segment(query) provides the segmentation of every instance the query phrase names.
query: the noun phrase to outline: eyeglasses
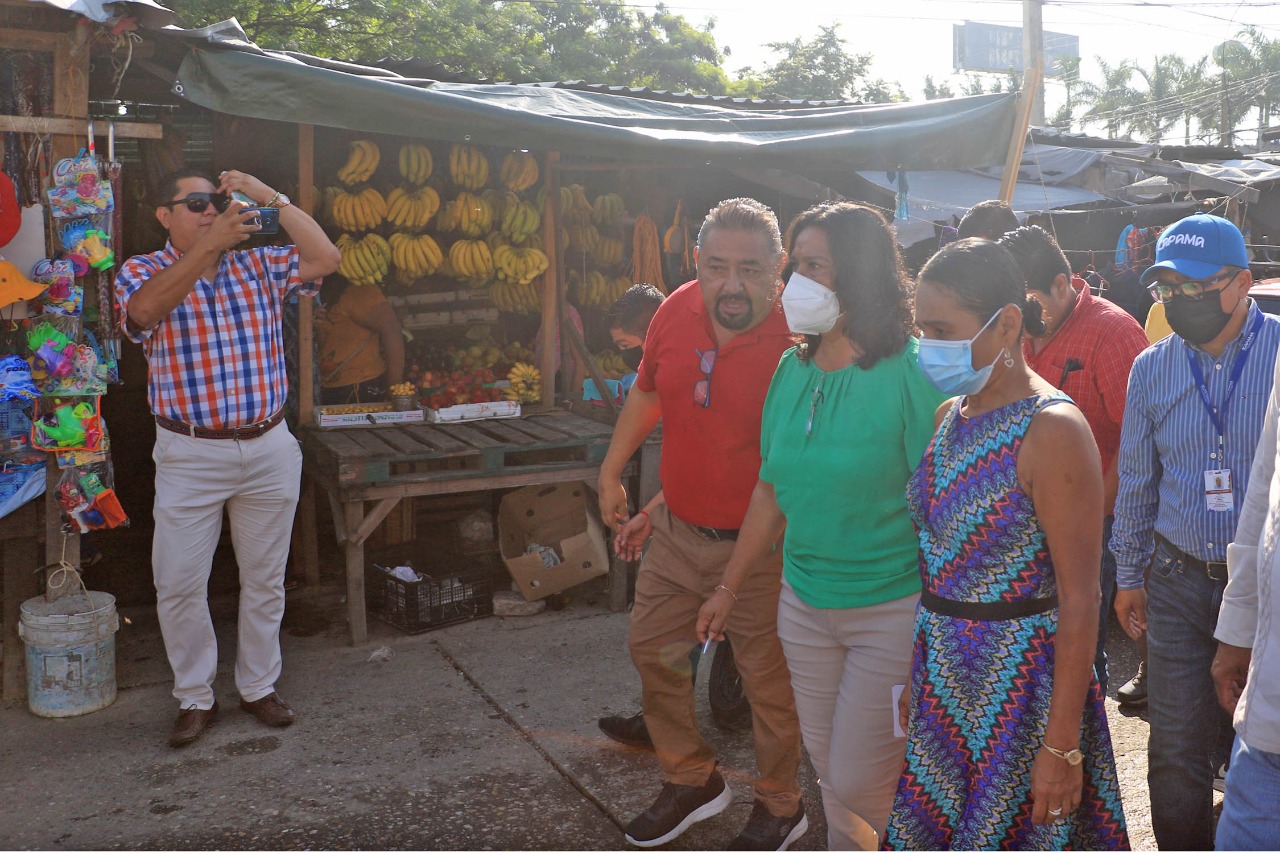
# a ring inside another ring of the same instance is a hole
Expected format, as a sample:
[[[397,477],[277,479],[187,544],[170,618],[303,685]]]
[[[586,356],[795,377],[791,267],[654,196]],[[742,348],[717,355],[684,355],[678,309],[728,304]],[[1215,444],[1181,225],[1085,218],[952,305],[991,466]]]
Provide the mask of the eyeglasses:
[[[715,364],[717,351],[715,349],[701,350],[696,350],[700,359],[700,369],[705,378],[699,380],[694,384],[693,397],[695,404],[707,408],[710,402],[710,388],[711,374]]]
[[[1226,282],[1238,275],[1241,270],[1234,270],[1205,280],[1188,280],[1171,284],[1155,282],[1146,287],[1155,302],[1165,304],[1176,298],[1183,298],[1194,301],[1199,301],[1210,293],[1218,292],[1221,288],[1212,287],[1220,281]]]
[[[188,210],[193,213],[200,214],[206,211],[211,204],[218,213],[223,213],[228,209],[230,202],[230,197],[224,193],[191,192],[184,198],[165,203],[159,206],[171,208],[177,205],[185,204]]]

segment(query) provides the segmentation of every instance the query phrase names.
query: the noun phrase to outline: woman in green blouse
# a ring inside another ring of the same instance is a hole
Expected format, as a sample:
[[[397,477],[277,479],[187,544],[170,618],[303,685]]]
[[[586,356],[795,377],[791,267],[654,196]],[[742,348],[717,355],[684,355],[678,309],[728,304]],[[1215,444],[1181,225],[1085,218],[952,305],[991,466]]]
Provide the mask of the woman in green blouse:
[[[919,596],[918,541],[905,501],[905,486],[932,436],[935,411],[945,398],[920,374],[912,329],[911,288],[888,222],[874,209],[850,203],[817,205],[797,216],[788,230],[789,277],[781,299],[790,327],[805,341],[783,355],[771,384],[763,413],[760,476],[732,558],[714,595],[703,605],[698,622],[699,640],[719,636],[743,579],[762,564],[786,528],[778,631],[788,662],[805,745],[819,775],[831,850],[878,848],[903,762],[905,738],[895,730],[896,694],[910,668],[915,607]]]

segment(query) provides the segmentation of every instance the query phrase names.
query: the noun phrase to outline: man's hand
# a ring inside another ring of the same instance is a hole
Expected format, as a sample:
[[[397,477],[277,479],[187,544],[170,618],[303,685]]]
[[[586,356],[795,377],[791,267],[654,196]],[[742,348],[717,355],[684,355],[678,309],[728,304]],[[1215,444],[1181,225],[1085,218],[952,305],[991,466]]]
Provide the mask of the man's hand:
[[[1117,590],[1114,607],[1121,625],[1127,634],[1134,640],[1141,639],[1147,629],[1147,617],[1146,613],[1147,597],[1144,587],[1125,590]]]
[[[622,525],[614,540],[615,553],[623,560],[630,562],[638,561],[643,554],[644,546],[652,534],[652,526],[648,513],[639,512]]]
[[[277,192],[255,177],[239,171],[232,170],[221,173],[218,191],[229,195],[232,191],[239,191],[254,201],[257,205],[264,205],[274,198]]]
[[[1211,667],[1211,671],[1219,703],[1229,714],[1233,714],[1246,684],[1248,671],[1251,660],[1251,648],[1239,647],[1220,642]]]
[[[199,238],[196,245],[208,248],[217,254],[230,250],[253,234],[260,230],[261,226],[248,223],[258,214],[240,202],[232,201],[227,210],[217,216],[209,227]]]
[[[616,534],[620,532],[623,523],[628,520],[627,503],[627,493],[620,480],[607,481],[602,478],[598,483],[598,503],[602,521]]]

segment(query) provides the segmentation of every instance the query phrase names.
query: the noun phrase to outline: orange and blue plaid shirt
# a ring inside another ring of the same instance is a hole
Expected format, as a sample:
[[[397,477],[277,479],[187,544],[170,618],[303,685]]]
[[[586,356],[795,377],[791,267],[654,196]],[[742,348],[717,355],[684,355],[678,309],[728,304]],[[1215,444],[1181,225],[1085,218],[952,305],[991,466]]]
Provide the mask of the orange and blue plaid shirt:
[[[169,243],[161,251],[128,259],[116,278],[115,289],[124,334],[142,346],[149,363],[148,399],[152,412],[175,421],[210,429],[230,429],[261,422],[284,406],[288,389],[281,324],[285,300],[295,293],[314,297],[320,281],[305,283],[299,278],[299,253],[295,246],[271,246],[223,253],[214,282],[200,278],[184,301],[153,329],[133,330],[126,322],[129,300],[149,278],[177,261],[181,254]]]

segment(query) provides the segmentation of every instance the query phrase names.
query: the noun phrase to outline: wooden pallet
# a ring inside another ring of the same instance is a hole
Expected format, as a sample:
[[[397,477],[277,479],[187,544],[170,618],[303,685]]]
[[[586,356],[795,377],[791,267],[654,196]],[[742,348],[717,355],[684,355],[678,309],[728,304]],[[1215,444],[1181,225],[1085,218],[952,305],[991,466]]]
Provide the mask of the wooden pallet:
[[[613,430],[608,425],[570,413],[557,411],[510,419],[478,421],[454,424],[418,424],[346,429],[306,430],[303,434],[304,456],[317,476],[343,493],[344,500],[359,493],[366,498],[391,495],[386,489],[403,486],[424,494],[417,486],[435,481],[517,475],[534,469],[545,470],[557,466],[597,465],[603,460]]]

